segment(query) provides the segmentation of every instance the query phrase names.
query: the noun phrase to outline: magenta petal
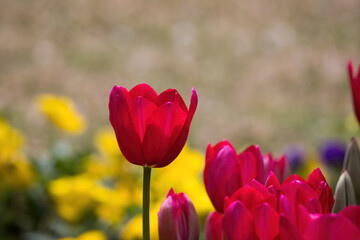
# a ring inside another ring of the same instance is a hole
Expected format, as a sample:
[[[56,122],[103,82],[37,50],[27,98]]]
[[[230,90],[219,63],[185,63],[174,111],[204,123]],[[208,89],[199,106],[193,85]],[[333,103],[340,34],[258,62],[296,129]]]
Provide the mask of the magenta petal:
[[[173,239],[177,239],[178,223],[180,224],[184,224],[183,221],[181,223],[181,213],[179,204],[175,201],[173,200],[172,196],[168,196],[163,202],[161,205],[160,210],[158,213],[158,226],[159,238],[160,240]]]
[[[158,165],[158,167],[163,167],[167,165],[177,157],[183,148],[187,139],[191,122],[197,107],[198,99],[196,92],[194,88],[192,88],[192,94],[191,101],[189,109],[185,123],[178,136],[174,141],[168,152],[165,157],[165,161]]]
[[[184,112],[186,114],[188,113],[188,109],[187,109],[186,105],[183,100],[179,93],[174,89],[168,89],[160,94],[156,99],[155,102],[156,105],[159,106],[168,102],[172,102],[175,104],[180,106],[180,107]]]
[[[304,238],[299,230],[285,217],[281,215],[280,216],[280,233],[276,239],[277,240],[304,240]]]
[[[194,207],[190,199],[183,193],[175,194],[171,188],[166,198],[161,205],[160,210],[158,213],[158,221],[159,239],[162,240],[172,239],[183,240],[199,240],[199,223],[197,215]]]
[[[211,212],[208,216],[206,221],[205,228],[205,239],[208,240],[222,240],[223,238],[223,230],[222,225],[223,215],[218,212]]]
[[[358,121],[360,124],[360,65],[359,68],[358,73],[354,75],[352,63],[353,62],[349,61],[348,66],[350,81],[352,93],[354,110]]]
[[[306,236],[307,240],[336,240],[340,239],[353,240],[358,240],[360,236],[360,232],[356,226],[352,222],[346,218],[342,216],[334,214],[325,214],[311,222],[306,230],[304,235]]]
[[[219,150],[216,145],[213,149],[210,145],[207,150],[207,154],[215,149],[217,150],[216,154],[211,154],[212,158],[208,158],[205,165],[203,177],[206,190],[211,201],[216,210],[221,213],[223,212],[224,200],[226,196],[230,197],[241,185],[240,177],[238,171],[239,166],[237,158],[236,153],[231,145],[222,145],[223,147]]]
[[[258,235],[260,239],[265,240],[271,240],[275,238],[278,234],[279,232],[279,215],[272,206],[271,206],[267,203],[265,203],[260,205],[252,210],[252,214],[254,218],[255,222],[257,235]]]
[[[230,199],[230,202],[233,202],[237,200],[241,201],[243,205],[247,207],[247,209],[251,210],[266,200],[266,198],[262,193],[258,191],[254,188],[248,185],[244,185],[233,194]]]
[[[257,167],[257,161],[255,157],[251,153],[247,152],[243,152],[238,155],[238,157],[240,165],[240,171],[242,183],[243,185],[245,184],[249,184],[252,180],[256,178],[258,170]]]
[[[242,240],[257,239],[255,227],[254,220],[250,212],[246,208],[240,201],[236,201],[229,205],[229,206],[225,212],[223,220],[223,225],[224,235],[226,240]]]
[[[153,102],[156,98],[157,97],[157,93],[147,84],[146,83],[142,83],[137,85],[129,91],[130,96],[133,98],[135,98],[141,96],[146,99]]]
[[[264,163],[262,154],[258,145],[252,145],[246,149],[245,150],[244,152],[249,152],[253,154],[253,156],[255,156],[257,164],[257,175],[256,179],[261,183],[264,184],[265,178]]]
[[[109,118],[112,125],[114,129],[119,146],[123,154],[128,161],[134,164],[143,165],[143,159],[141,153],[141,144],[139,135],[138,135],[132,120],[129,105],[131,100],[129,95],[126,89],[122,87],[114,86],[110,94],[109,101]]]
[[[360,206],[354,205],[350,205],[352,206],[348,206],[342,210],[339,214],[340,215],[345,217],[351,221],[354,225],[358,227],[359,231],[360,229]]]
[[[269,174],[265,184],[266,187],[274,186],[275,189],[279,189],[280,188],[280,184],[275,174],[271,171]]]
[[[143,153],[146,159],[146,166],[157,167],[165,162],[169,162],[170,163],[173,159],[170,160],[165,158],[165,157],[173,143],[179,134],[184,124],[186,116],[180,108],[176,105],[172,103],[166,103],[157,108],[147,119],[146,124],[146,128],[142,145]]]
[[[147,99],[141,96],[137,97],[132,100],[131,114],[132,114],[133,123],[137,132],[140,137],[141,142],[142,141],[144,137],[146,125],[145,124],[147,119],[156,109],[157,108],[155,104]]]

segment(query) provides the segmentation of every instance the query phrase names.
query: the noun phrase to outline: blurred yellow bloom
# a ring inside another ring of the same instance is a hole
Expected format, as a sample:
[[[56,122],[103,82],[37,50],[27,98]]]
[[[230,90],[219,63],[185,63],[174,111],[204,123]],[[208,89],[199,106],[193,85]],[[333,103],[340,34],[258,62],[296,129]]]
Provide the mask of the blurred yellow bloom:
[[[102,154],[109,157],[114,157],[116,158],[120,156],[122,157],[122,155],[117,142],[116,137],[112,128],[108,127],[104,127],[97,131],[94,138],[95,145],[96,147],[100,152]]]
[[[100,231],[96,230],[91,230],[93,231],[89,231],[82,234],[76,238],[62,238],[58,240],[106,240],[106,237],[104,233]]]
[[[33,183],[34,179],[34,172],[32,167],[22,149],[25,143],[25,138],[22,133],[12,127],[2,119],[0,119],[0,188],[10,188],[19,189],[29,187]]]
[[[21,133],[17,130],[13,128],[7,123],[2,119],[0,117],[0,160],[3,159],[7,159],[12,155],[17,152],[23,147],[25,143],[25,139],[22,133]]]
[[[127,223],[124,228],[122,234],[122,238],[120,239],[129,240],[141,240],[142,238],[142,214],[138,214]],[[160,208],[161,203],[155,203],[157,204],[152,204],[150,207],[149,217],[150,223],[150,239],[156,240],[159,239],[158,234],[158,219],[157,214]]]
[[[86,126],[86,122],[82,115],[77,111],[74,104],[72,100],[66,97],[49,94],[43,94],[38,96],[36,100],[38,108],[42,112],[57,126],[63,130],[69,133],[73,134],[77,134],[81,133],[85,130]]]
[[[94,203],[93,197],[93,193],[92,193],[97,186],[96,182],[91,178],[85,175],[76,175],[78,176],[63,177],[52,181],[49,185],[49,191],[55,202],[59,214],[65,219],[71,222],[75,222],[81,218],[82,214],[91,207]]]
[[[96,203],[95,211],[98,217],[110,223],[114,224],[118,223],[123,219],[126,209],[126,207],[130,205],[131,201],[131,195],[129,189],[126,187],[119,189],[111,189],[103,187],[98,187],[93,190],[92,195],[93,193],[93,198]]]
[[[27,160],[26,156],[22,153],[13,154],[11,158],[4,161],[0,161],[0,187],[20,189],[29,187],[33,183],[35,178],[33,169],[31,165]]]
[[[153,191],[151,193],[158,197],[157,201],[163,201],[171,187],[176,192],[184,192],[192,201],[199,216],[207,214],[214,209],[208,197],[203,183],[202,174],[205,162],[205,158],[204,155],[186,146],[185,146],[181,153],[175,160],[175,161],[165,168],[154,169],[151,186]]]

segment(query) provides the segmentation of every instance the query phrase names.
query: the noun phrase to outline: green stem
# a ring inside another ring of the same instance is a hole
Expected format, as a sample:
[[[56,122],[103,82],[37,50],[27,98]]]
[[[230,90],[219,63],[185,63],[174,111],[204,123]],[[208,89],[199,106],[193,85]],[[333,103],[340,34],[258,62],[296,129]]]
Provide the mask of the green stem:
[[[151,172],[151,168],[149,167],[144,167],[143,184],[143,210],[143,240],[150,240],[149,215],[150,195],[150,184]]]

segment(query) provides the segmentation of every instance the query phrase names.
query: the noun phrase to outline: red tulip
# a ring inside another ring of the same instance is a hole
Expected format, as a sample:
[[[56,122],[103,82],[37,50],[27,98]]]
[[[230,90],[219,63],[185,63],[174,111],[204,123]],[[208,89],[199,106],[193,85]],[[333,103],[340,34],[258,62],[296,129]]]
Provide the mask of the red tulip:
[[[350,81],[352,93],[354,110],[358,121],[360,124],[360,65],[359,68],[357,75],[354,73],[353,68],[352,61],[349,61],[348,66]]]
[[[149,167],[163,167],[171,163],[178,155],[182,149],[186,141],[192,119],[196,109],[198,100],[196,92],[193,88],[189,111],[183,100],[177,91],[173,89],[168,89],[159,95],[148,85],[143,83],[136,86],[128,92],[125,87],[114,86],[110,94],[109,103],[110,121],[114,129],[120,149],[128,161],[134,164]]]
[[[205,239],[208,240],[222,240],[223,238],[223,233],[222,222],[223,218],[222,214],[221,214],[217,212],[211,212],[208,216],[206,221],[205,228]]]
[[[279,159],[273,158],[271,153],[267,153],[263,158],[264,159],[265,173],[267,175],[272,171],[277,177],[280,183],[281,183],[289,176],[291,171],[290,167],[290,163],[285,155],[281,156]]]
[[[253,179],[257,179],[259,176],[263,177],[263,173],[259,173],[258,167],[259,163],[258,156],[254,152],[255,148],[252,150],[247,149],[238,155],[237,156],[236,151],[229,141],[224,140],[212,147],[209,143],[206,153],[206,159],[204,171],[204,181],[206,190],[213,205],[218,212],[223,213],[224,201],[225,197],[231,197],[232,194],[243,185],[250,183]]]
[[[171,188],[166,198],[161,205],[160,210],[158,213],[158,223],[159,239],[162,240],[174,239],[175,240],[199,240],[199,224],[198,217],[192,202],[184,193],[175,194]]]

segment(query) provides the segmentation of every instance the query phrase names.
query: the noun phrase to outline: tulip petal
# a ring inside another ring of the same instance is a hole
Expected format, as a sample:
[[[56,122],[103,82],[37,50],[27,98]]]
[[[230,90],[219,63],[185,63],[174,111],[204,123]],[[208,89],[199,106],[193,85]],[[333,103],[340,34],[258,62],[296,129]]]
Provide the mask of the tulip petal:
[[[321,168],[316,168],[308,177],[307,181],[311,187],[315,190],[316,190],[322,181],[326,182],[326,180],[320,169]]]
[[[221,149],[217,149],[217,146],[213,147],[218,150],[217,154],[211,159],[208,159],[205,165],[204,172],[203,176],[206,190],[211,201],[216,210],[221,213],[223,212],[224,200],[225,196],[230,197],[241,185],[241,181],[238,170],[239,166],[237,157],[236,153],[231,145],[224,145]],[[213,148],[209,145],[207,149],[207,153],[213,151]]]
[[[265,240],[271,240],[275,238],[278,234],[279,232],[279,216],[275,209],[267,203],[263,203],[251,211],[255,222],[257,235],[258,235],[260,239]]]
[[[157,98],[157,94],[149,85],[145,83],[141,83],[132,88],[129,92],[130,95],[133,99],[138,97],[141,96],[146,99],[152,102]]]
[[[141,153],[141,145],[140,138],[136,131],[131,118],[129,103],[131,101],[128,93],[126,89],[122,87],[114,86],[110,94],[109,101],[109,118],[112,125],[114,129],[118,143],[122,153],[129,162],[139,165],[143,165],[143,161]]]
[[[238,240],[257,239],[255,227],[254,220],[251,214],[243,204],[239,201],[235,201],[226,209],[223,220],[223,225],[224,235],[226,240]]]
[[[279,222],[280,233],[277,237],[276,240],[302,240],[304,239],[300,231],[285,217],[281,215],[280,216],[280,224]]]
[[[230,199],[230,202],[233,202],[237,200],[242,202],[243,205],[247,207],[247,209],[251,210],[257,206],[265,201],[266,197],[261,194],[262,193],[258,191],[254,188],[248,185],[244,185],[233,194]]]
[[[157,166],[159,167],[163,167],[167,165],[177,157],[183,148],[187,139],[190,127],[191,122],[197,107],[198,99],[196,92],[194,88],[192,88],[192,92],[191,101],[189,109],[185,123],[179,134],[177,138],[170,147],[167,154],[164,158],[165,160]]]
[[[356,78],[353,71],[352,61],[349,61],[348,66],[350,81],[352,93],[353,103],[355,114],[359,123],[360,123],[360,81],[360,65]]]
[[[186,105],[183,100],[179,93],[174,89],[169,89],[163,92],[156,98],[155,103],[158,106],[162,106],[160,105],[164,104],[168,102],[171,102],[179,106],[184,112],[186,114],[188,113],[188,109],[187,109]]]
[[[143,141],[146,126],[145,123],[147,119],[156,109],[156,105],[152,102],[141,96],[134,98],[132,102],[131,113],[133,121],[133,123],[141,141]]]
[[[208,216],[206,221],[205,228],[205,239],[208,240],[222,240],[223,238],[223,233],[222,224],[223,216],[218,212],[211,212]]]
[[[278,189],[280,188],[280,184],[275,174],[271,171],[269,174],[265,184],[266,187],[274,186],[276,188],[274,189]]]
[[[255,178],[256,178],[258,170],[257,167],[257,161],[253,154],[249,152],[243,152],[238,155],[238,157],[240,165],[240,174],[243,186],[244,184],[248,184]]]
[[[306,230],[304,234],[307,240],[336,240],[340,239],[353,240],[359,239],[360,233],[358,229],[351,221],[344,217],[339,215],[331,214],[325,214],[311,222]]]
[[[256,179],[261,183],[263,184],[265,180],[264,162],[263,159],[260,149],[258,145],[252,145],[246,149],[245,150],[244,152],[249,152],[253,154],[253,156],[255,156],[257,164],[257,175]]]
[[[142,145],[143,153],[146,158],[146,166],[157,167],[165,162],[169,161],[169,164],[173,159],[169,160],[164,157],[169,152],[169,147],[173,144],[175,140],[179,135],[186,120],[186,116],[180,108],[176,105],[169,102],[164,104],[159,107],[147,118],[146,123],[146,127],[143,141]]]
[[[359,231],[360,229],[360,206],[354,205],[344,208],[339,214],[339,215],[343,216],[350,220],[354,225],[358,227]]]

